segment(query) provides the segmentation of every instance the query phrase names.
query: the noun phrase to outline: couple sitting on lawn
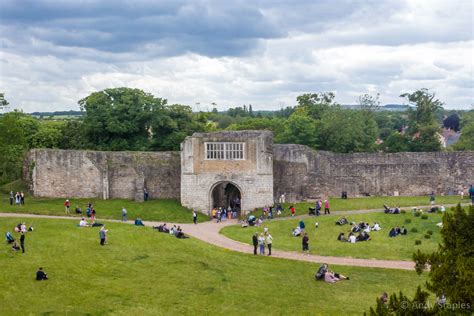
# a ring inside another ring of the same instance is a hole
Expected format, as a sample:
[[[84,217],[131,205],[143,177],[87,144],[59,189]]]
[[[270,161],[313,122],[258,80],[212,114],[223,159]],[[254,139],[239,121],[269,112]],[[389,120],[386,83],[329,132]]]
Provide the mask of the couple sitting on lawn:
[[[348,237],[346,238],[344,233],[342,232],[338,235],[337,240],[340,241],[354,243],[362,241],[366,241],[370,240],[370,236],[369,235],[366,231],[361,231],[357,237],[351,232],[350,232]]]
[[[389,233],[389,237],[395,237],[399,235],[407,235],[407,230],[403,225],[402,228],[398,227],[394,228],[391,229]]]
[[[328,264],[323,263],[325,264],[321,265],[317,272],[315,276],[316,280],[323,280],[328,283],[334,283],[341,280],[349,280],[349,277],[347,277],[341,274],[333,272],[334,271],[329,270]]]

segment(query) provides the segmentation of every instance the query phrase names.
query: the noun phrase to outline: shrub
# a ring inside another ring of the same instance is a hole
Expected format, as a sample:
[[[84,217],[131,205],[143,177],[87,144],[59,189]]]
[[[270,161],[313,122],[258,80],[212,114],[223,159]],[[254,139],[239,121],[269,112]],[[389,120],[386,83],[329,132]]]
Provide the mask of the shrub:
[[[411,230],[412,233],[417,233],[418,231],[419,230],[415,227],[414,226]]]
[[[415,245],[421,245],[422,241],[420,240],[415,240]]]
[[[423,214],[421,217],[421,219],[428,219],[428,215],[427,214]]]
[[[414,216],[416,217],[420,217],[422,214],[422,212],[420,211],[415,211]]]
[[[424,237],[426,239],[430,239],[431,237],[431,235],[429,234],[425,234]]]
[[[406,210],[401,210],[400,213],[402,214],[406,214],[407,213]]]
[[[405,219],[405,224],[407,224],[411,223],[411,219]]]
[[[433,235],[433,231],[432,230],[428,230],[427,233],[427,234],[432,235]]]

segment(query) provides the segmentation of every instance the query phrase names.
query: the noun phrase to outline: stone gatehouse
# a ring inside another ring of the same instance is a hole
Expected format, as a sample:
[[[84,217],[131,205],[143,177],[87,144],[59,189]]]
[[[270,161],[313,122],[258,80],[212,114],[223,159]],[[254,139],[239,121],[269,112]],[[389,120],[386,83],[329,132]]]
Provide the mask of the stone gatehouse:
[[[78,197],[121,198],[142,200],[144,187],[148,189],[151,199],[171,198],[180,200],[184,206],[208,212],[215,206],[237,205],[246,211],[274,203],[280,195],[285,195],[286,201],[295,202],[329,196],[339,196],[341,191],[347,191],[349,196],[374,195],[427,195],[433,191],[437,194],[452,194],[474,183],[474,152],[392,153],[359,153],[341,154],[314,150],[304,145],[273,144],[273,134],[267,131],[228,131],[230,132],[198,133],[185,139],[179,152],[114,152],[38,149],[30,150],[24,165],[23,176],[29,182],[34,195],[44,197]]]

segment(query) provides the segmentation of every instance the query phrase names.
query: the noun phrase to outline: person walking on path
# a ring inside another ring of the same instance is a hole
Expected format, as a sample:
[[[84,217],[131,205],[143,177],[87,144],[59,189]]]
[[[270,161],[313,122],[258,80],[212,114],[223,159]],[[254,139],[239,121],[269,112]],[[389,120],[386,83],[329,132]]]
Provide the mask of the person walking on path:
[[[258,239],[259,248],[260,252],[260,255],[265,255],[265,238],[263,233],[261,233]]]
[[[291,216],[294,216],[295,214],[295,210],[294,206],[291,206],[290,208],[291,212]]]
[[[302,239],[302,245],[303,255],[306,251],[307,255],[309,255],[309,238],[307,233],[305,233]]]
[[[102,226],[99,232],[100,240],[100,245],[103,246],[104,246],[107,238],[107,234],[108,230],[105,229],[105,225],[103,226]]]
[[[433,205],[435,204],[435,194],[433,190],[432,193],[430,195],[430,204]]]
[[[254,255],[257,255],[257,247],[259,242],[258,239],[258,233],[256,232],[252,237],[252,241],[254,248]]]
[[[13,191],[10,191],[10,206],[14,205],[13,204],[14,199],[14,195]]]
[[[66,201],[64,203],[65,208],[65,212],[66,214],[70,214],[70,202],[67,198]]]
[[[21,231],[20,232],[20,246],[22,250],[22,253],[25,253],[25,248],[24,244],[25,240],[25,232]]]
[[[268,249],[268,256],[271,256],[272,244],[273,239],[270,233],[267,233],[266,235],[266,239],[265,239]]]
[[[125,207],[122,207],[122,222],[126,222],[127,220],[127,211]]]
[[[329,201],[326,199],[324,202],[324,208],[325,206],[324,214],[327,215],[325,214],[330,214],[330,210]]]
[[[193,211],[193,223],[196,224],[197,224],[197,213],[195,209]]]

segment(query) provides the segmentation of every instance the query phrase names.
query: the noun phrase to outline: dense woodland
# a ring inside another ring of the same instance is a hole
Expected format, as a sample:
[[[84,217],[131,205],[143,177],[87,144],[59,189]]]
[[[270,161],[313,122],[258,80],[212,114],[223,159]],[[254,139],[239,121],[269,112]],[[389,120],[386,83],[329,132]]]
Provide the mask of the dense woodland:
[[[382,152],[460,150],[474,150],[474,111],[447,111],[442,108],[443,103],[430,91],[423,89],[400,96],[413,107],[403,112],[384,111],[380,106],[378,96],[364,95],[359,98],[359,106],[354,109],[347,109],[336,102],[334,93],[307,93],[297,97],[295,106],[283,108],[277,111],[254,111],[251,104],[230,108],[223,113],[214,108],[211,112],[193,112],[190,106],[178,104],[168,104],[166,99],[157,97],[138,89],[114,88],[93,93],[78,102],[83,115],[74,117],[75,112],[64,112],[62,116],[36,116],[17,111],[9,112],[0,116],[0,183],[8,182],[18,178],[21,174],[22,163],[25,152],[32,148],[151,151],[177,150],[185,137],[195,132],[227,130],[272,130],[275,143],[291,143],[307,145],[315,149],[339,152]],[[455,145],[444,149],[440,144],[438,134],[443,126],[461,132],[461,138]],[[8,106],[8,102],[0,92],[0,108]]]

